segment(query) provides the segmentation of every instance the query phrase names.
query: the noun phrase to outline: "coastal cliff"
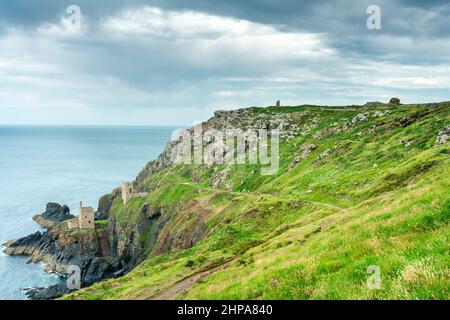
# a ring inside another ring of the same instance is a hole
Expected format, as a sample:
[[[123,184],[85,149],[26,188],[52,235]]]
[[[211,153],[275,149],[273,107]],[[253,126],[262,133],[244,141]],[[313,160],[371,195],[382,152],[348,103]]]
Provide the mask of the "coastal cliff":
[[[48,270],[64,273],[68,265],[78,265],[82,271],[82,290],[67,295],[67,299],[133,299],[166,297],[175,298],[162,293],[188,277],[210,270],[217,272],[217,278],[200,283],[176,293],[176,297],[199,298],[240,298],[249,299],[272,298],[329,298],[339,277],[345,277],[355,290],[348,293],[343,286],[338,296],[345,299],[355,294],[370,297],[391,297],[402,294],[407,298],[430,294],[441,297],[444,283],[419,284],[430,291],[416,291],[411,270],[429,268],[424,263],[436,265],[436,280],[447,272],[439,255],[446,245],[428,254],[427,263],[410,256],[392,257],[392,250],[403,253],[408,248],[399,246],[407,237],[410,245],[420,247],[425,232],[429,240],[440,244],[442,231],[448,226],[448,178],[438,174],[449,166],[449,138],[450,104],[446,102],[420,105],[409,105],[373,103],[364,106],[330,107],[305,106],[276,108],[251,108],[232,111],[219,111],[203,125],[203,130],[237,128],[243,131],[250,129],[280,129],[280,160],[278,170],[272,175],[261,175],[261,164],[229,165],[186,165],[173,163],[173,151],[182,140],[170,141],[159,157],[148,163],[133,182],[134,188],[143,195],[124,203],[120,187],[99,199],[95,230],[68,230],[67,225],[68,213],[66,209],[56,210],[60,216],[54,219],[46,215],[34,219],[49,229],[6,244],[6,254],[30,256],[30,262],[44,262]],[[367,265],[380,263],[387,269],[389,290],[382,296],[364,289],[363,277]],[[31,298],[54,298],[67,293],[66,288],[32,291]],[[398,271],[390,273],[389,259],[397,259]],[[221,265],[230,273],[218,270]],[[100,287],[95,283],[107,279]]]
[[[114,216],[107,220],[97,220],[94,230],[82,229],[69,229],[67,223],[73,216],[68,214],[58,222],[58,211],[50,212],[49,208],[61,208],[66,207],[49,202],[46,213],[35,216],[34,220],[44,227],[49,229],[44,232],[37,232],[21,239],[6,242],[4,252],[9,255],[29,256],[28,263],[44,263],[46,271],[58,273],[62,276],[66,276],[68,267],[73,265],[79,267],[81,271],[81,286],[85,287],[101,280],[119,276],[129,271],[139,263],[144,250],[144,244],[139,241],[141,235],[149,229],[149,220],[134,224],[128,224],[117,222]],[[56,298],[72,291],[67,288],[64,283],[47,288],[34,288],[26,293],[31,299],[45,299]]]

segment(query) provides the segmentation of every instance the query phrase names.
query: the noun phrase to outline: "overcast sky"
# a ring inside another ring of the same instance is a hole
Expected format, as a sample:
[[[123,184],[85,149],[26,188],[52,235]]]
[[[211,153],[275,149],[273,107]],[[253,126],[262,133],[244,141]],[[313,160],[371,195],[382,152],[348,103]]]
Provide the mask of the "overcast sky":
[[[161,124],[191,125],[195,121],[208,119],[214,110],[273,105],[278,98],[286,105],[314,104],[333,105],[362,104],[368,101],[385,101],[396,95],[405,103],[450,100],[450,5],[448,1],[393,1],[335,0],[331,1],[267,0],[162,0],[147,1],[89,0],[67,1],[45,0],[1,0],[0,5],[0,123],[41,124]],[[381,30],[369,30],[366,25],[367,7],[373,3],[381,8]],[[79,6],[82,14],[80,29],[74,28],[65,9],[72,4]]]

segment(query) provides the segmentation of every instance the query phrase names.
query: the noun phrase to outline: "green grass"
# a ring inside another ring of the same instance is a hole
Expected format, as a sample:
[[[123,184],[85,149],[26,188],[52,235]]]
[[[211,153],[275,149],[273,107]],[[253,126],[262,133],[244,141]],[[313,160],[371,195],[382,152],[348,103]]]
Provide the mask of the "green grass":
[[[65,297],[69,299],[151,299],[185,277],[230,261],[229,266],[194,285],[176,298],[181,299],[449,299],[450,233],[450,165],[448,144],[435,147],[436,135],[442,127],[450,123],[450,104],[443,103],[435,105],[414,105],[369,107],[347,112],[327,111],[315,106],[305,106],[282,108],[250,108],[256,114],[290,113],[293,117],[304,111],[310,112],[305,120],[299,117],[299,124],[309,123],[315,116],[319,123],[305,135],[282,141],[280,148],[280,169],[276,175],[261,176],[258,166],[245,165],[226,167],[179,166],[162,171],[149,177],[145,184],[151,192],[144,198],[133,199],[125,207],[119,199],[113,204],[112,213],[119,223],[132,226],[141,220],[140,210],[145,202],[163,208],[168,222],[161,231],[158,242],[147,249],[148,258],[126,276],[89,287]],[[188,249],[173,248],[163,253],[157,250],[163,239],[190,237],[199,225],[203,228],[203,239]],[[388,109],[389,114],[359,122],[345,131],[317,136],[333,124],[339,126],[361,112],[371,112]],[[377,265],[381,271],[381,290],[367,288],[368,266]],[[316,144],[318,148],[291,170],[286,170],[305,143]],[[228,170],[226,179],[217,190],[211,187],[211,178],[222,170]],[[326,149],[332,149],[330,156],[318,162],[317,157]],[[148,229],[140,241],[147,243],[153,231]],[[414,142],[409,146],[399,143],[400,139]],[[399,119],[409,118],[407,125],[401,125]]]

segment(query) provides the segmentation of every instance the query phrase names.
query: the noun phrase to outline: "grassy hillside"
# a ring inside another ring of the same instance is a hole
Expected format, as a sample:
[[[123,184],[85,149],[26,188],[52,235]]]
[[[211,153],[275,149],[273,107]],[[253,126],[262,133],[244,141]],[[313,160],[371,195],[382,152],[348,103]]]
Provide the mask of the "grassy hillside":
[[[145,181],[145,189],[151,192],[145,197],[133,199],[125,207],[120,199],[115,200],[110,214],[131,226],[139,221],[144,203],[159,208],[166,223],[157,236],[150,228],[141,241],[148,241],[145,260],[128,275],[98,284],[69,295],[64,299],[143,299],[164,298],[187,299],[449,299],[450,285],[450,227],[450,155],[449,142],[438,146],[436,139],[440,130],[450,123],[450,103],[422,105],[384,105],[367,107],[325,108],[310,106],[275,108],[250,108],[249,115],[287,115],[297,128],[290,137],[283,139],[280,146],[280,170],[273,176],[261,176],[258,165],[213,166],[181,165],[150,175]],[[379,266],[381,273],[381,289],[367,288],[368,266]],[[209,274],[192,278],[190,286],[179,282],[206,270],[212,270]],[[308,152],[304,152],[306,145],[314,145]]]

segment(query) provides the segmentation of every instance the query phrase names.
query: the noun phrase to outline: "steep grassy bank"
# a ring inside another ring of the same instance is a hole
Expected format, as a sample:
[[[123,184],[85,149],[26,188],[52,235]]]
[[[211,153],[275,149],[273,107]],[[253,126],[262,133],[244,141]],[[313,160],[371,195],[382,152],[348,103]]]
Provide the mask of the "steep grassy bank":
[[[143,261],[126,276],[101,283],[69,295],[65,299],[151,299],[157,297],[180,281],[199,272],[221,266],[210,275],[195,282],[169,298],[190,299],[449,299],[449,280],[450,156],[449,142],[436,141],[439,134],[450,122],[450,103],[420,105],[382,105],[366,107],[326,108],[310,106],[275,108],[255,108],[218,114],[203,125],[220,129],[225,127],[258,128],[268,125],[281,127],[284,132],[280,146],[280,168],[276,175],[262,176],[258,165],[213,166],[187,165],[170,166],[160,159],[146,167],[137,180],[138,189],[148,191],[147,197],[133,199],[125,207],[119,197],[112,198],[109,217],[116,229],[140,226],[139,239],[123,239],[125,251],[131,243],[142,243],[145,250]],[[368,266],[379,266],[381,273],[381,289],[369,289],[366,283]]]

